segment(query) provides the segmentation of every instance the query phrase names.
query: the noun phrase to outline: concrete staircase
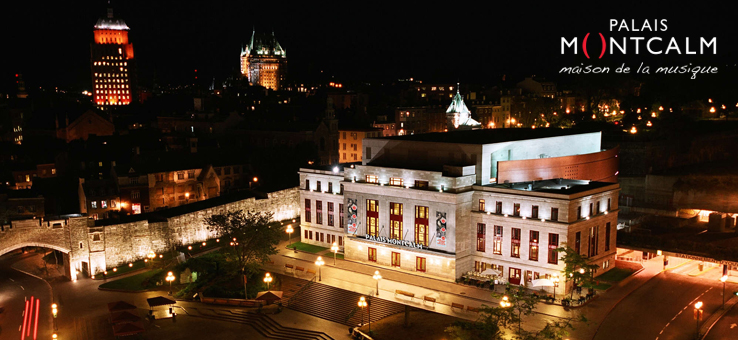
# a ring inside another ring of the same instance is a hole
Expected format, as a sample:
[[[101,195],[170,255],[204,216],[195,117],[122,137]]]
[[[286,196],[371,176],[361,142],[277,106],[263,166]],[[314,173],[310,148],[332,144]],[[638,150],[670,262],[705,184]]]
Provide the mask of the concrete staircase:
[[[270,339],[287,340],[335,340],[325,333],[288,327],[283,326],[266,315],[253,313],[241,310],[230,310],[207,308],[187,308],[187,314],[191,316],[214,319],[224,321],[246,324],[252,327],[262,336]]]
[[[289,300],[288,308],[334,322],[351,326],[355,326],[361,323],[362,313],[357,304],[362,294],[353,292],[315,282],[308,284],[309,281],[280,274],[284,295],[288,296],[288,291],[295,290],[284,300]],[[374,322],[405,310],[405,305],[369,296],[364,295],[370,303],[371,322]],[[369,321],[369,312],[365,308],[363,317],[365,323]],[[294,298],[290,299],[297,292],[301,293]],[[300,291],[305,285],[309,286]]]

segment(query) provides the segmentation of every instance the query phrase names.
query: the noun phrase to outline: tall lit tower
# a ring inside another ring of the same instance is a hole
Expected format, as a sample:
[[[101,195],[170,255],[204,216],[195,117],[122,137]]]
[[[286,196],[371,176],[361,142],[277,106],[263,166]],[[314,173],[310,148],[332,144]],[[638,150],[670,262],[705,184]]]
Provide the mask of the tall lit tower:
[[[263,34],[257,34],[254,29],[249,45],[242,49],[240,56],[241,68],[242,76],[247,77],[250,83],[254,85],[258,85],[275,90],[280,89],[286,73],[286,66],[287,60],[286,53],[276,39],[273,32],[271,35]]]
[[[123,20],[114,18],[112,8],[108,8],[107,17],[100,18],[94,27],[94,41],[91,45],[91,61],[93,92],[93,99],[96,105],[102,108],[121,105],[128,105],[136,97],[135,86],[135,65],[133,47],[129,42],[128,35],[129,28]]]

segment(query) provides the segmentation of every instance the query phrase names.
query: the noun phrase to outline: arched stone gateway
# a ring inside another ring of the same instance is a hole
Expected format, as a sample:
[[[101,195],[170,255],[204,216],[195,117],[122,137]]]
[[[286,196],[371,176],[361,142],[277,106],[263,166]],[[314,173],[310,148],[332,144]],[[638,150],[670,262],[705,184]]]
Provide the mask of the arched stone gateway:
[[[65,270],[65,276],[71,279],[76,278],[76,274],[72,272],[72,264],[70,260],[70,255],[72,251],[70,245],[68,220],[50,220],[46,221],[35,219],[30,220],[12,221],[10,225],[3,225],[0,229],[0,256],[4,255],[15,250],[27,247],[41,247],[56,250],[63,253],[63,263]]]

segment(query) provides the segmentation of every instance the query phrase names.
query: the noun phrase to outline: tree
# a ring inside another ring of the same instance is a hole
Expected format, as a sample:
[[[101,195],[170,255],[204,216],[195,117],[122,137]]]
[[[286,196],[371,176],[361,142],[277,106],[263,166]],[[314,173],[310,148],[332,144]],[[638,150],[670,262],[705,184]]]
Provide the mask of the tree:
[[[510,304],[506,306],[500,305],[494,307],[483,305],[479,309],[479,317],[475,322],[463,321],[457,321],[445,329],[450,338],[456,340],[501,340],[506,332],[514,333],[515,339],[524,340],[559,340],[568,335],[569,329],[574,329],[573,324],[579,320],[586,321],[583,317],[573,317],[552,321],[548,321],[545,327],[537,331],[527,331],[521,328],[522,316],[532,314],[539,300],[538,296],[532,294],[523,286],[512,286],[508,284],[507,288],[508,294],[493,294],[493,296]]]
[[[277,253],[276,247],[283,232],[281,226],[270,226],[273,216],[273,212],[261,212],[255,213],[238,210],[221,214],[213,215],[205,219],[208,230],[213,232],[221,237],[228,238],[230,245],[224,253],[227,259],[236,263],[239,270],[244,277],[250,273],[256,273],[263,264],[269,261],[269,256]],[[246,280],[244,280],[244,291],[246,294]]]
[[[594,270],[599,267],[594,264],[589,264],[586,257],[578,253],[577,251],[570,247],[566,245],[555,250],[565,254],[561,258],[565,265],[563,272],[564,276],[567,280],[584,287],[593,288],[593,276]],[[570,296],[573,298],[573,288]]]

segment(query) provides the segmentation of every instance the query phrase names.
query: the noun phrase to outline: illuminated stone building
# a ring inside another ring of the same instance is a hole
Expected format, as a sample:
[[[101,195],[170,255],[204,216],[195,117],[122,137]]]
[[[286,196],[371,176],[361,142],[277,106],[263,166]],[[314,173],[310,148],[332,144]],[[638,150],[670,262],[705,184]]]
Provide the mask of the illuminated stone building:
[[[98,107],[106,107],[130,104],[135,96],[135,82],[134,71],[135,67],[133,47],[129,41],[128,34],[129,28],[123,20],[113,17],[113,11],[109,7],[107,16],[98,20],[94,27],[94,41],[91,45],[91,61],[93,93],[93,100]]]
[[[240,56],[241,68],[241,74],[248,79],[252,85],[259,85],[274,90],[280,90],[285,79],[287,58],[285,50],[281,46],[276,39],[273,32],[271,35],[263,34],[258,34],[254,31],[248,45],[242,49]]]
[[[498,280],[518,285],[530,284],[532,280],[559,276],[565,264],[555,249],[566,244],[588,258],[589,263],[598,265],[595,277],[611,269],[615,261],[619,185],[617,181],[617,149],[603,151],[600,147],[601,133],[576,133],[555,130],[481,129],[477,130],[363,139],[361,163],[300,169],[301,242],[328,247],[335,241],[347,260],[417,275],[452,281],[471,272],[496,271]],[[572,288],[571,282],[567,282],[561,292]]]

